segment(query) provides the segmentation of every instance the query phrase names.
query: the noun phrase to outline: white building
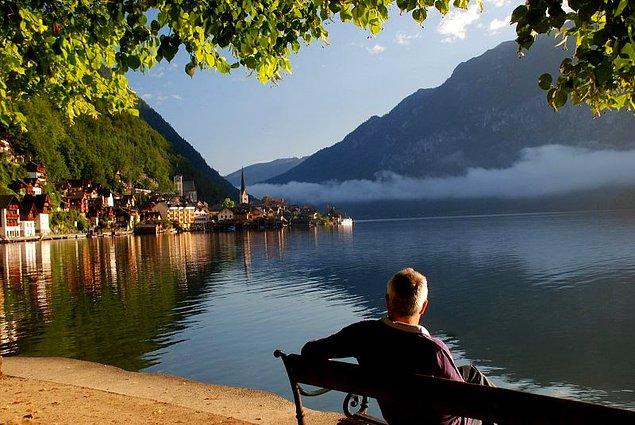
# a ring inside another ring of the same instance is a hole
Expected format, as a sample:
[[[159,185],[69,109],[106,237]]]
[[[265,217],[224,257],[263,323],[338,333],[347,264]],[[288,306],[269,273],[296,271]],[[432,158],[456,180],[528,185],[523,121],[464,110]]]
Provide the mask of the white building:
[[[102,190],[100,194],[102,202],[102,207],[114,207],[114,197],[111,191],[109,190]]]
[[[22,236],[25,237],[34,237],[36,234],[36,229],[35,222],[33,221],[20,221],[20,231]]]
[[[0,195],[0,237],[7,238],[14,238],[20,236],[20,225],[19,204],[16,198],[11,195]]]
[[[36,232],[40,234],[41,235],[47,235],[50,233],[49,220],[49,214],[45,213],[39,213],[35,221],[35,226]]]

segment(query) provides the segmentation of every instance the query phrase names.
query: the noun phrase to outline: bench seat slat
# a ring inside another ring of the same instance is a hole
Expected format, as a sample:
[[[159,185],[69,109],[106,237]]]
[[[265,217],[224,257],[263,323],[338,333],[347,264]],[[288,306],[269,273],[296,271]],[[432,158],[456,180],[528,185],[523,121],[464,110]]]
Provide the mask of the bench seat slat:
[[[443,413],[486,420],[504,424],[572,424],[635,423],[635,412],[606,406],[500,388],[488,387],[420,375],[395,376],[383,374],[379,372],[370,373],[356,365],[336,361],[316,362],[298,355],[293,354],[283,357],[291,381],[349,393],[362,394],[373,398],[426,401],[426,409]]]

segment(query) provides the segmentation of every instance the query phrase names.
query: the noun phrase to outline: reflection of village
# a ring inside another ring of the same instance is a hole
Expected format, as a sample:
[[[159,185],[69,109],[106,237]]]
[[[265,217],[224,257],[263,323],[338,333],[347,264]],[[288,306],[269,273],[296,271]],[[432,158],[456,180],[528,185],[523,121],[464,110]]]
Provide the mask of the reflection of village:
[[[86,233],[90,236],[131,232],[156,234],[166,231],[232,231],[246,229],[272,229],[291,226],[308,228],[321,225],[352,226],[352,220],[331,207],[323,215],[315,207],[290,204],[283,199],[265,196],[258,202],[249,197],[243,175],[237,203],[227,198],[223,203],[211,205],[198,200],[198,195],[193,181],[184,180],[182,176],[174,176],[174,196],[162,194],[140,187],[124,185],[123,193],[116,193],[89,180],[66,180],[57,184],[55,193],[60,199],[59,206],[53,208],[46,169],[43,164],[31,162],[26,165],[28,177],[14,181],[8,187],[19,195],[0,195],[0,240],[5,241],[55,238],[57,233]],[[75,218],[71,231],[55,227],[62,213],[73,213]],[[79,224],[77,218],[86,221],[85,225]]]
[[[291,229],[282,228],[262,231],[246,230],[242,232],[220,232],[207,235],[192,233],[154,237],[129,237],[53,241],[49,240],[0,245],[0,355],[17,354],[19,339],[35,337],[33,329],[41,329],[59,315],[60,301],[68,304],[68,298],[87,297],[98,303],[105,291],[114,292],[119,302],[126,304],[134,292],[159,290],[155,285],[173,285],[180,291],[185,291],[195,282],[208,281],[211,274],[226,269],[242,269],[246,278],[251,279],[253,261],[269,261],[282,259],[287,251]],[[317,238],[329,229],[314,228],[309,233],[301,232],[309,238]],[[330,229],[346,238],[351,236],[352,227]]]

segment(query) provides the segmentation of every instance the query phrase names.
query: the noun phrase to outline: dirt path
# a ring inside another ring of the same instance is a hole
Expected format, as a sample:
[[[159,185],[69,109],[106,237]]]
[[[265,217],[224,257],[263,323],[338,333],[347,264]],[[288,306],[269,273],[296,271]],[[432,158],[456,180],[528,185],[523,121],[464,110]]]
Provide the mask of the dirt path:
[[[114,367],[89,362],[60,358],[41,358],[11,357],[2,359],[2,372],[6,375],[0,381],[0,423],[87,424],[123,423],[127,425],[175,423],[240,424],[246,423],[291,425],[296,423],[293,403],[274,394],[257,390],[205,384],[167,375],[129,372]],[[311,411],[307,409],[307,424],[337,424],[342,415],[336,413]]]

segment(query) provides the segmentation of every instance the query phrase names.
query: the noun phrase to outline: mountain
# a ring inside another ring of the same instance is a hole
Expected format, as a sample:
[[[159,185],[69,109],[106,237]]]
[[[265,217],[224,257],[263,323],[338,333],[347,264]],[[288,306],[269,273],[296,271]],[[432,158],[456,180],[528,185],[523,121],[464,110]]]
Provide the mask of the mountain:
[[[524,58],[518,58],[516,42],[505,42],[479,56],[457,66],[450,78],[439,87],[419,90],[406,98],[387,114],[381,117],[373,116],[345,137],[341,142],[317,152],[297,166],[283,174],[269,179],[269,183],[342,181],[354,179],[373,179],[377,172],[389,171],[402,175],[416,177],[438,177],[464,174],[469,167],[506,168],[519,159],[522,149],[550,144],[586,147],[591,149],[604,148],[624,149],[635,146],[635,119],[632,112],[610,112],[594,120],[587,106],[565,107],[556,113],[547,106],[545,92],[537,87],[538,76],[544,72],[555,72],[566,53],[563,49],[554,47],[555,41],[551,38],[544,37],[537,40]]]
[[[193,179],[200,198],[205,200],[210,203],[214,203],[222,200],[227,197],[236,198],[237,194],[236,190],[233,185],[221,176],[216,170],[209,166],[205,160],[193,146],[180,136],[169,123],[166,122],[161,115],[144,102],[140,101],[139,108],[140,116],[151,127],[164,137],[171,145],[175,152],[184,159],[179,160],[175,167],[175,173],[179,174],[183,174],[185,179]]]
[[[244,168],[244,173],[247,184],[253,184],[264,181],[284,173],[303,162],[307,157],[307,156],[299,158],[295,157],[277,159],[269,162],[253,164]],[[225,179],[237,187],[240,187],[241,173],[241,169],[225,176]]]
[[[27,119],[27,132],[11,140],[11,144],[16,153],[44,163],[47,168],[49,180],[54,183],[64,179],[89,179],[114,190],[122,190],[125,183],[135,183],[167,193],[174,190],[172,178],[174,174],[181,174],[194,180],[201,199],[214,203],[228,196],[235,196],[236,189],[215,171],[209,167],[200,155],[191,145],[181,138],[164,119],[144,102],[139,105],[141,114],[144,119],[127,114],[112,116],[104,113],[96,119],[85,116],[77,118],[73,125],[69,125],[64,114],[45,99],[36,98],[25,102],[22,109]],[[25,174],[18,166],[2,162],[0,166],[0,191],[5,190],[8,182]]]

